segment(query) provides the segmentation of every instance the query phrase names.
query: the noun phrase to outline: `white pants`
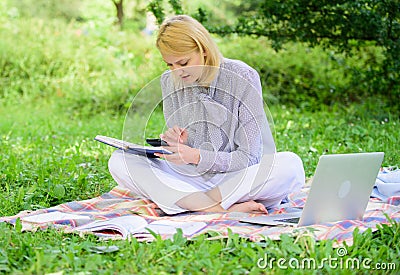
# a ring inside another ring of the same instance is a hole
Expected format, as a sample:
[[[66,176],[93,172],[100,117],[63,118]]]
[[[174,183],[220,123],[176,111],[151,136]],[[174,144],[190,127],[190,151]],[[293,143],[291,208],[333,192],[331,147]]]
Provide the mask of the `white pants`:
[[[218,186],[222,199],[221,205],[225,210],[236,203],[254,200],[263,204],[268,208],[276,206],[290,193],[297,191],[304,185],[305,177],[302,161],[296,154],[289,152],[280,152],[273,155],[265,155],[260,163],[239,171],[215,174],[202,176],[196,174],[195,166],[189,165],[176,165],[161,159],[150,159],[146,157],[125,153],[117,149],[112,155],[108,163],[111,174],[120,187],[127,188],[139,196],[152,200],[167,214],[175,214],[188,211],[175,204],[181,199],[196,192],[206,192]]]

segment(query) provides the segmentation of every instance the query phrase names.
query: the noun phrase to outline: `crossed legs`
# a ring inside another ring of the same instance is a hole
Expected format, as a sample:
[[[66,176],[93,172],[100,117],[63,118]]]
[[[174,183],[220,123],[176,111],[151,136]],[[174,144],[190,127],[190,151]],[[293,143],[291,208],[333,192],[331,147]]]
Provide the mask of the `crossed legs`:
[[[169,215],[187,211],[224,212],[228,211],[243,212],[266,212],[266,207],[273,207],[279,204],[288,194],[297,190],[304,184],[305,179],[303,166],[299,157],[293,153],[288,152],[276,153],[274,161],[269,168],[262,160],[260,164],[249,167],[244,171],[234,172],[217,186],[206,191],[195,184],[196,178],[190,177],[185,180],[180,179],[170,171],[161,171],[154,163],[162,163],[161,159],[156,161],[133,155],[125,155],[120,151],[115,151],[110,159],[109,164],[109,170],[119,186],[130,189],[138,195],[152,200]],[[261,182],[254,186],[256,180]],[[260,181],[260,175],[264,180]]]

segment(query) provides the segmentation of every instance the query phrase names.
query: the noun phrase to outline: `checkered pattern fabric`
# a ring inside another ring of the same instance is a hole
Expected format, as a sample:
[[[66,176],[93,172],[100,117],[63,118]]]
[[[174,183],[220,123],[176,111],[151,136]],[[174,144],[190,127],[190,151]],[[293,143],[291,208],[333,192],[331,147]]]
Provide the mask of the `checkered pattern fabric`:
[[[374,198],[370,199],[366,212],[362,221],[356,220],[347,220],[336,222],[320,224],[304,227],[272,226],[251,225],[247,223],[241,223],[235,217],[235,213],[215,213],[191,212],[170,216],[164,214],[155,204],[148,200],[135,197],[129,190],[116,187],[109,192],[92,199],[65,203],[51,208],[34,211],[25,211],[13,216],[0,218],[0,222],[7,222],[15,225],[18,218],[54,211],[72,214],[83,215],[90,217],[90,219],[62,220],[40,223],[21,221],[23,231],[34,231],[38,229],[46,229],[50,227],[58,229],[68,233],[74,233],[76,227],[95,220],[105,220],[128,215],[139,215],[143,217],[149,222],[156,220],[165,219],[175,221],[201,221],[206,222],[207,226],[193,236],[209,233],[210,239],[228,237],[230,232],[235,233],[252,241],[261,241],[267,238],[278,240],[282,234],[290,234],[296,236],[305,235],[310,236],[318,240],[336,240],[339,245],[344,241],[348,244],[352,244],[353,232],[357,227],[361,233],[370,228],[374,231],[379,224],[390,223],[387,217],[400,223],[400,197],[392,197],[384,201]],[[288,212],[294,207],[303,207],[306,199],[309,188],[304,188],[299,192],[291,195],[288,202],[273,210],[273,212],[280,213]],[[155,238],[148,232],[130,236],[146,242]],[[164,234],[163,239],[173,237]],[[99,233],[94,233],[101,237],[105,235]],[[252,217],[258,214],[247,214]],[[121,237],[115,234],[115,238]]]

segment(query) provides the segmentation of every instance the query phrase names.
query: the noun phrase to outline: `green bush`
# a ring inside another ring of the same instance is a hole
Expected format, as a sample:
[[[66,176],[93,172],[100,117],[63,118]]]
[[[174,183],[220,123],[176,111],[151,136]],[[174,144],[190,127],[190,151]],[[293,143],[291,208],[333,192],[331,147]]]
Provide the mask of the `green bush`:
[[[0,35],[5,38],[0,41],[1,54],[0,65],[1,88],[0,97],[4,100],[9,100],[25,98],[30,99],[55,99],[65,107],[71,110],[86,110],[90,112],[98,112],[104,109],[124,110],[135,93],[149,81],[160,74],[164,68],[160,66],[158,54],[152,45],[151,38],[143,37],[138,33],[127,33],[115,31],[114,27],[103,29],[92,27],[88,24],[73,22],[68,24],[64,21],[56,19],[21,18],[8,20],[0,31]]]
[[[319,48],[309,48],[300,44],[287,44],[285,48],[278,52],[274,51],[266,38],[235,37],[217,38],[222,46],[223,54],[227,57],[240,59],[255,67],[260,74],[263,83],[265,100],[273,104],[281,104],[314,110],[319,110],[322,106],[347,105],[353,102],[364,100],[368,97],[365,87],[359,83],[353,83],[350,70],[355,67],[362,66],[369,58],[368,54],[360,55],[349,58],[334,52],[327,52]],[[370,51],[377,51],[371,47]]]
[[[80,22],[54,18],[23,17],[14,15],[4,4],[0,8],[1,37],[0,44],[0,100],[8,102],[26,100],[54,100],[61,108],[80,115],[97,113],[106,110],[125,112],[138,91],[164,71],[166,67],[154,45],[154,37],[145,37],[137,31],[126,29],[122,31],[109,22],[90,20]],[[349,104],[355,101],[372,102],[371,110],[380,98],[367,93],[368,89],[363,82],[353,82],[355,69],[365,65],[379,63],[381,54],[376,48],[371,47],[351,58],[334,52],[327,52],[317,47],[311,49],[300,44],[287,44],[284,50],[275,52],[266,38],[236,37],[238,36],[222,37],[214,36],[225,57],[243,60],[257,69],[262,79],[265,99],[272,104],[283,104],[317,111],[323,105]],[[385,107],[385,102],[378,107]]]

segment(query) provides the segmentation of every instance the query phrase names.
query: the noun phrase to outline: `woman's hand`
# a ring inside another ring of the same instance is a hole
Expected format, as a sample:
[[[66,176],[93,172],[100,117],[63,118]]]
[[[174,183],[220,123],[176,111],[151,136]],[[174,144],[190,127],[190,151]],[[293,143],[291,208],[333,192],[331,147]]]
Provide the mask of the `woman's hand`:
[[[198,164],[200,160],[200,150],[195,148],[190,147],[184,144],[178,143],[177,145],[173,146],[163,146],[162,148],[166,149],[174,153],[172,154],[165,154],[155,153],[154,155],[165,159],[176,164]]]
[[[186,129],[176,126],[173,127],[168,129],[165,133],[160,135],[160,137],[163,141],[167,142],[168,146],[164,146],[162,147],[174,153],[172,154],[163,154],[155,153],[156,156],[163,158],[167,160],[176,164],[198,164],[200,159],[200,150],[198,149],[187,146],[188,133]]]
[[[169,146],[173,146],[179,144],[187,144],[188,134],[187,130],[183,128],[177,127],[179,126],[174,126],[173,128],[169,128],[165,133],[160,135],[160,138],[166,142],[167,142]]]

